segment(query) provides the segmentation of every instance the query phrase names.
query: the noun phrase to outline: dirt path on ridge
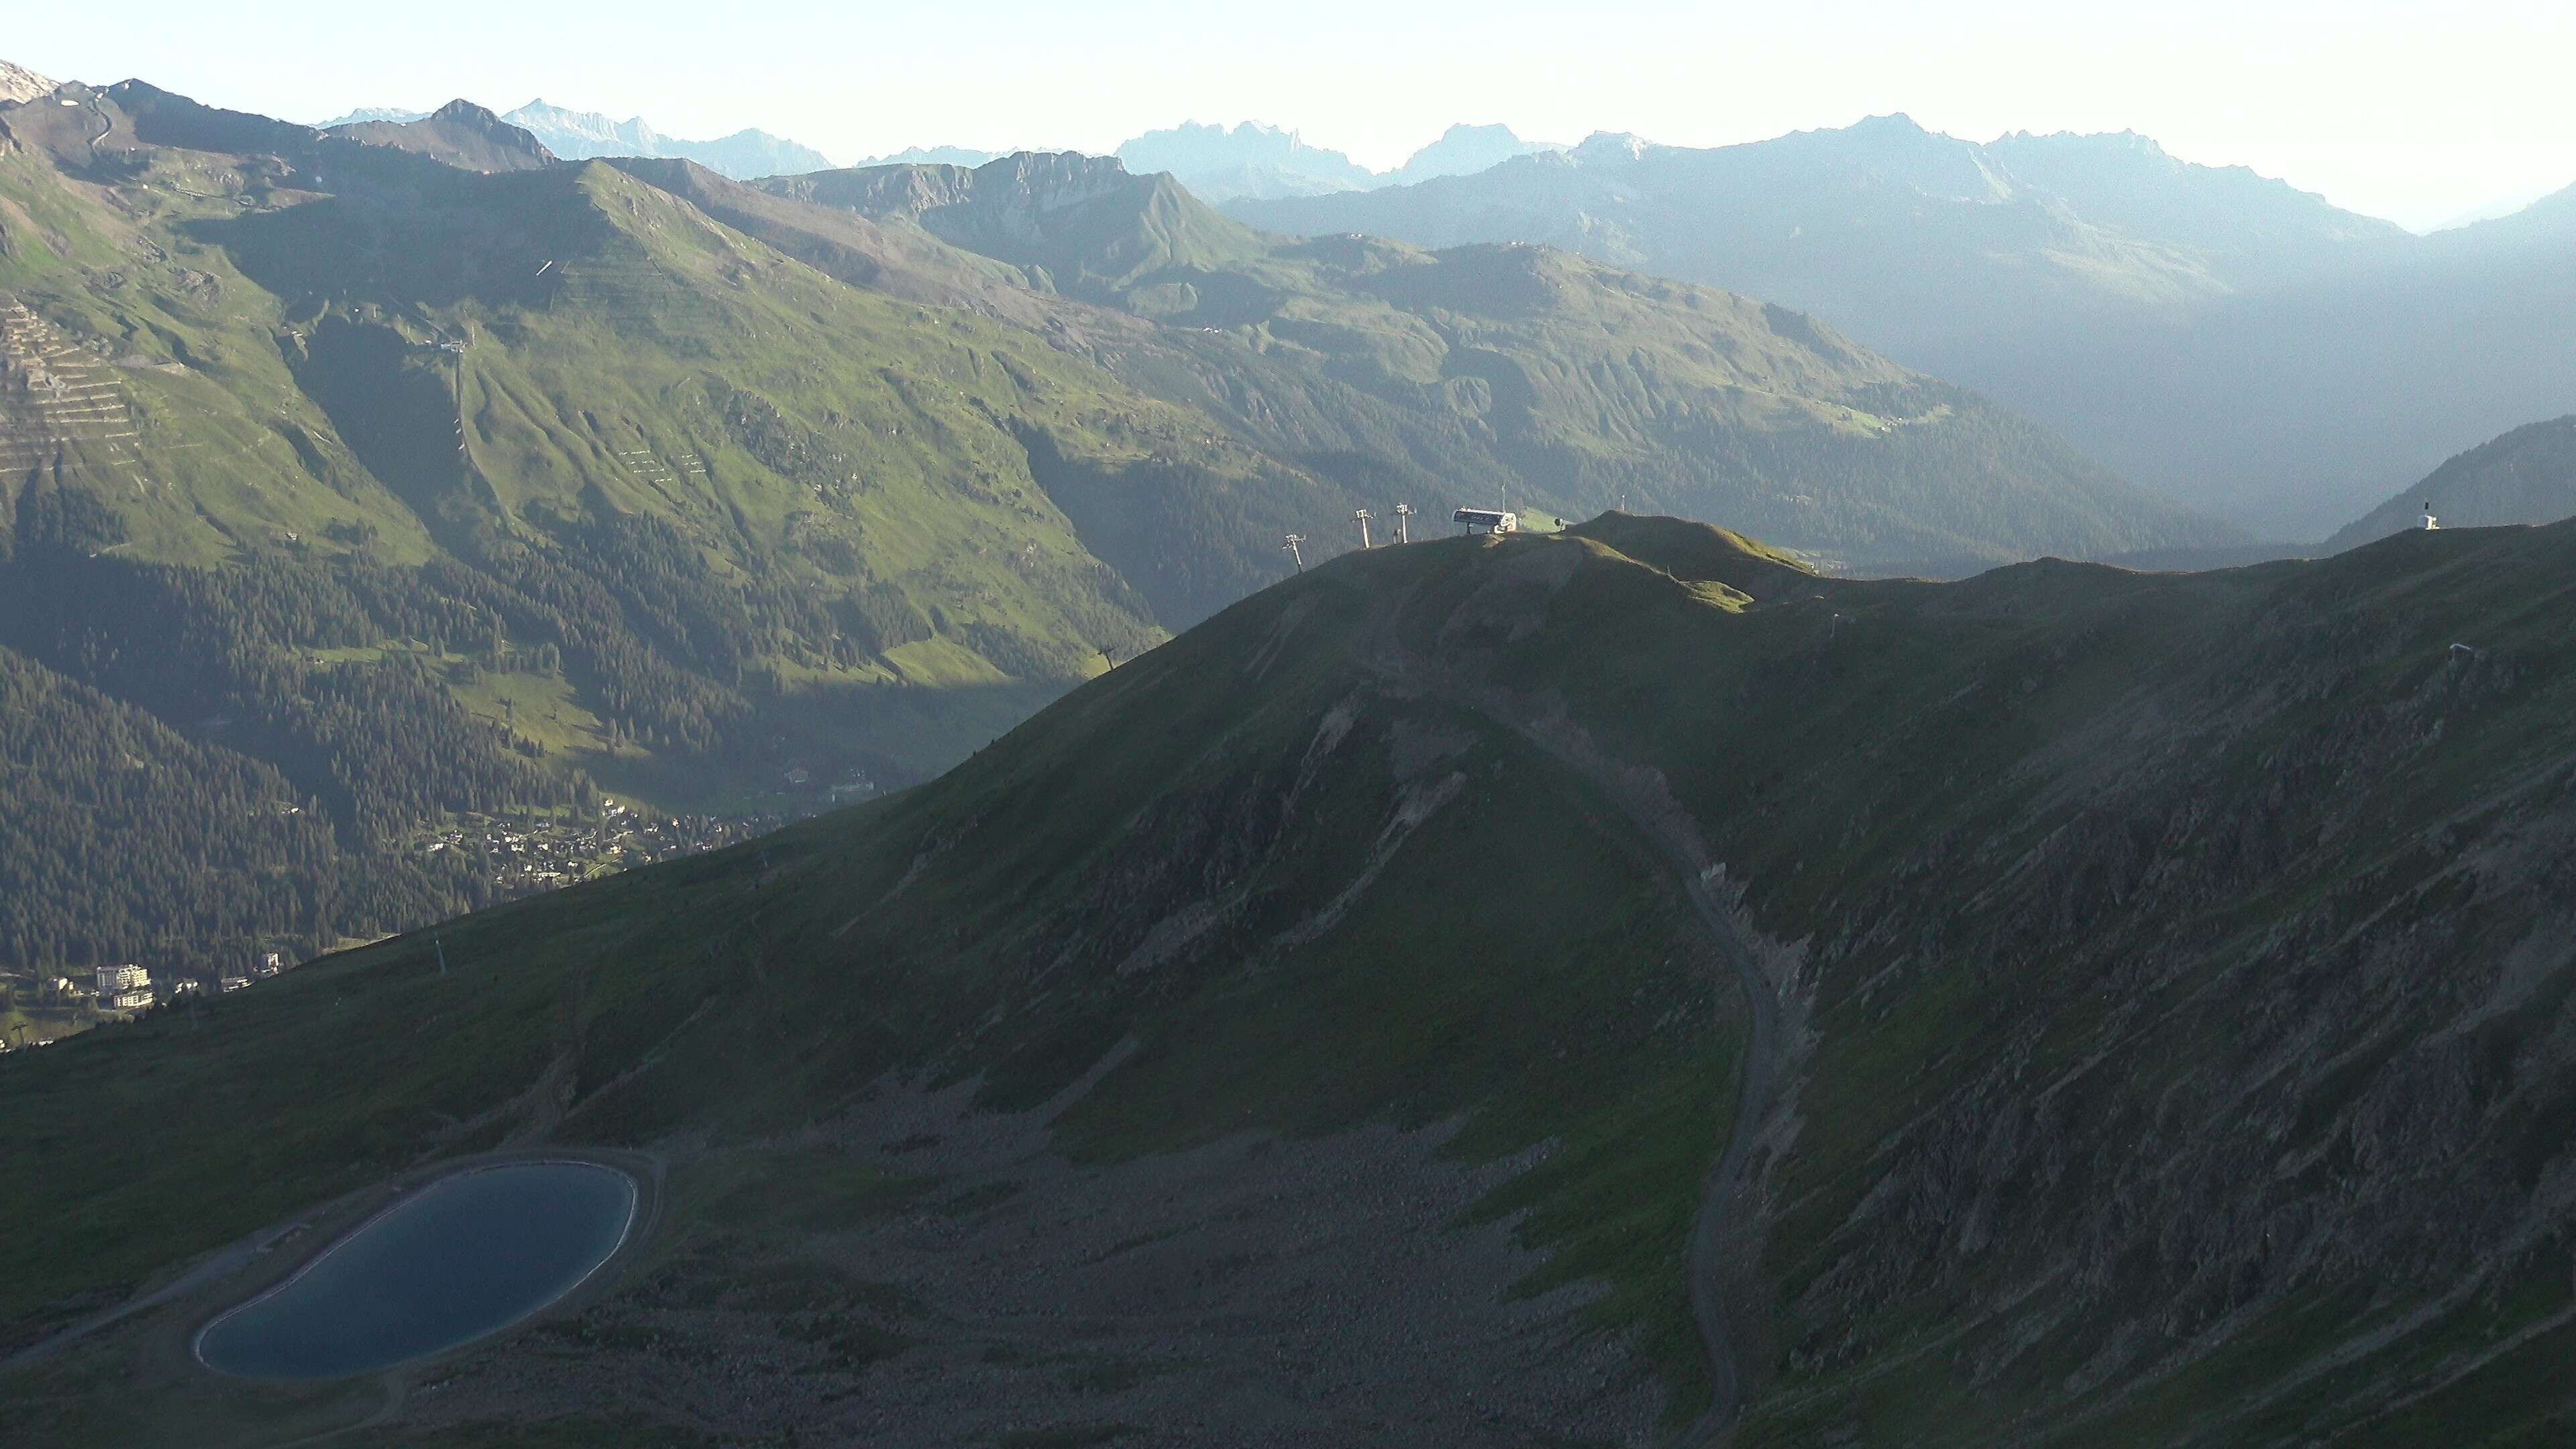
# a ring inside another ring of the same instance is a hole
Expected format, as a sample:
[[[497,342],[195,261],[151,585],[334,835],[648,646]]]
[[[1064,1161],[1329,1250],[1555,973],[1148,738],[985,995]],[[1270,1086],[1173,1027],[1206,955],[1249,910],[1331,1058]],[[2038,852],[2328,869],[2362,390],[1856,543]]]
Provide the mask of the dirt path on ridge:
[[[1706,1182],[1694,1216],[1689,1247],[1689,1296],[1694,1319],[1707,1350],[1712,1390],[1710,1406],[1675,1442],[1684,1447],[1719,1442],[1741,1416],[1748,1393],[1746,1360],[1763,1336],[1769,1298],[1759,1275],[1763,1234],[1761,1181],[1753,1150],[1782,1101],[1791,1052],[1803,1026],[1803,1002],[1788,999],[1715,883],[1723,869],[1709,860],[1692,817],[1671,795],[1659,771],[1609,758],[1565,711],[1561,700],[1524,696],[1463,677],[1445,661],[1427,659],[1405,647],[1395,628],[1403,607],[1389,612],[1363,656],[1364,666],[1400,688],[1463,707],[1506,729],[1600,789],[1663,856],[1742,991],[1750,1016],[1737,1109],[1725,1152]]]

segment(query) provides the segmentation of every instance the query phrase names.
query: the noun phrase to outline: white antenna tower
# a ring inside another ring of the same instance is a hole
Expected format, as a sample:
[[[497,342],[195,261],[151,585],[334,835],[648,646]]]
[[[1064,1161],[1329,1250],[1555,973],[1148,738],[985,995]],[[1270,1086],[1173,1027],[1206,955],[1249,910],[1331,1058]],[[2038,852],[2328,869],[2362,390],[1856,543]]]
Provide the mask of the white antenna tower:
[[[1371,547],[1369,532],[1369,525],[1373,516],[1368,509],[1355,509],[1354,518],[1359,525],[1362,549],[1366,550]]]
[[[1305,541],[1305,536],[1292,533],[1285,535],[1284,550],[1290,552],[1300,574],[1303,569],[1302,554],[1299,546]]]
[[[1399,503],[1394,510],[1399,531],[1399,544],[1409,543],[1409,518],[1415,511],[1409,503]]]
[[[2424,505],[2423,518],[2423,529],[2429,531],[2438,530],[2440,525],[2436,516],[2432,511],[2432,504],[2427,500]]]

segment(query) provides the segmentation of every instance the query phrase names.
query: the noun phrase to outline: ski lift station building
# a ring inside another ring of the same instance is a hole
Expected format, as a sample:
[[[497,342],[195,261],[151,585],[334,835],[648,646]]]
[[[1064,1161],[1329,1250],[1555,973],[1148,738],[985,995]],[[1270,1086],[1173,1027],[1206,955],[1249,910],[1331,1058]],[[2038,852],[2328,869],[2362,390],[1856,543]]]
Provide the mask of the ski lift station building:
[[[1463,526],[1469,534],[1481,532],[1491,534],[1518,532],[1517,514],[1509,511],[1461,507],[1453,514],[1453,521]]]

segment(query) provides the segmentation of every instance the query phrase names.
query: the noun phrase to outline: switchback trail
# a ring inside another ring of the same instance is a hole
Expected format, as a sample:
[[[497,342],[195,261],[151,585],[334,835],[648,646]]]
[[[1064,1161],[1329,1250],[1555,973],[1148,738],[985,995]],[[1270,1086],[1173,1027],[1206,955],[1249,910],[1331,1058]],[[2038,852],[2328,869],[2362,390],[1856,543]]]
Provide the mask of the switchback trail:
[[[1781,990],[1714,883],[1721,873],[1700,842],[1695,824],[1654,770],[1608,758],[1557,701],[1524,696],[1462,677],[1448,661],[1427,660],[1404,646],[1393,623],[1404,612],[1401,604],[1387,615],[1361,659],[1374,674],[1406,691],[1463,707],[1507,730],[1592,784],[1619,809],[1664,859],[1742,991],[1750,1017],[1737,1108],[1725,1151],[1706,1182],[1693,1221],[1689,1249],[1689,1294],[1694,1320],[1706,1348],[1711,1379],[1711,1404],[1675,1442],[1691,1449],[1718,1441],[1743,1413],[1748,1391],[1745,1357],[1761,1339],[1769,1300],[1759,1277],[1763,1232],[1760,1178],[1754,1170],[1756,1142],[1779,1103],[1791,1041]]]

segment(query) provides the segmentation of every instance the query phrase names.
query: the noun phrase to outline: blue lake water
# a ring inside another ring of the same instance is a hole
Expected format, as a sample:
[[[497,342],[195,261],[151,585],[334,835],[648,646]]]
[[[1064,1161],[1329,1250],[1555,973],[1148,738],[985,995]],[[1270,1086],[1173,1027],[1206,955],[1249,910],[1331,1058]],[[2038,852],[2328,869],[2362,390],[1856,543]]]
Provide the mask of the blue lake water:
[[[435,1180],[361,1226],[280,1287],[217,1319],[200,1335],[196,1352],[208,1366],[225,1373],[258,1379],[315,1380],[365,1373],[448,1350],[511,1324],[568,1293],[617,1250],[634,1218],[638,1192],[630,1176],[607,1167],[571,1162],[531,1162],[476,1169]]]

